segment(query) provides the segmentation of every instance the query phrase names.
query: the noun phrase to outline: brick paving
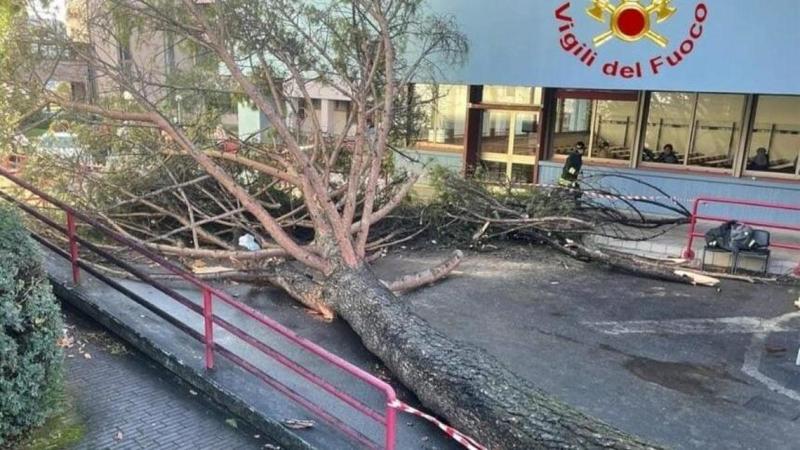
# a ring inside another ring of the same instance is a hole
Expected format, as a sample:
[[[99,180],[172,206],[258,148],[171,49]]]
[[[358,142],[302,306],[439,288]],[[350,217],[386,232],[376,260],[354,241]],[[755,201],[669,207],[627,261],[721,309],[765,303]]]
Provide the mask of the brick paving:
[[[233,417],[222,411],[143,355],[123,345],[119,340],[76,312],[66,310],[66,319],[75,343],[66,352],[66,384],[86,425],[86,437],[72,450],[131,449],[190,449],[194,450],[277,449],[256,431],[240,420],[236,420],[237,429],[225,422]]]

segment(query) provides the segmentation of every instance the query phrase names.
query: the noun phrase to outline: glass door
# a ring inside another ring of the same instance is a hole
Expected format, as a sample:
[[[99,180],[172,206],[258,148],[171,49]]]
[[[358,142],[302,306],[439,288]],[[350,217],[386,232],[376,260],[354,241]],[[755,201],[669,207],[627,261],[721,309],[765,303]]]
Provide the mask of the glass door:
[[[540,112],[509,109],[492,109],[484,111],[480,143],[480,155],[481,167],[489,181],[504,182],[510,182],[516,184],[533,184],[535,167],[540,144]]]

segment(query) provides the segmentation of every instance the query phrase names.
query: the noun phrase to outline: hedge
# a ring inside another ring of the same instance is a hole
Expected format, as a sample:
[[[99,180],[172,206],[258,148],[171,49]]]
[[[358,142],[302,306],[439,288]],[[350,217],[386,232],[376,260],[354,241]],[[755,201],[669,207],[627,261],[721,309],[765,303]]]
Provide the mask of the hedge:
[[[0,447],[19,436],[30,428],[41,425],[51,412],[60,386],[63,355],[57,343],[63,328],[61,313],[42,265],[39,248],[29,235],[14,212],[0,206]]]

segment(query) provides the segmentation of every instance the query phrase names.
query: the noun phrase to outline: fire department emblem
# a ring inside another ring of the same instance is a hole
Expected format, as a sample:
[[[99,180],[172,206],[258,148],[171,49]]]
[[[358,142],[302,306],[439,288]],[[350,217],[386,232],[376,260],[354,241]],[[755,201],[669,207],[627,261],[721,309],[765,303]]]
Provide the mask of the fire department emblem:
[[[619,5],[614,5],[611,0],[591,0],[592,5],[586,11],[590,17],[610,26],[609,30],[597,36],[593,40],[595,47],[599,47],[615,37],[626,42],[635,42],[645,38],[662,47],[667,47],[669,40],[652,29],[653,19],[658,24],[670,19],[678,10],[671,4],[672,0],[652,0],[648,6],[643,5],[641,0],[620,0]]]

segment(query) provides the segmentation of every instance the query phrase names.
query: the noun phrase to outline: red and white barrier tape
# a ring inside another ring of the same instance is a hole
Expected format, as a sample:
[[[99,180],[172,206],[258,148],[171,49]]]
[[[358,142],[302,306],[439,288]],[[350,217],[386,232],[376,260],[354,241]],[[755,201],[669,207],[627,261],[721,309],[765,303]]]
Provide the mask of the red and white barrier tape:
[[[613,200],[649,201],[669,200],[684,203],[690,203],[695,200],[692,198],[682,198],[660,195],[653,196],[604,194],[587,190],[576,189],[555,184],[536,184],[535,187],[580,192],[588,196]]]
[[[414,408],[396,399],[389,404],[390,407],[408,413],[412,414],[425,419],[434,424],[457,442],[469,450],[489,450],[483,446],[472,438],[447,425],[438,419],[432,416]]]

